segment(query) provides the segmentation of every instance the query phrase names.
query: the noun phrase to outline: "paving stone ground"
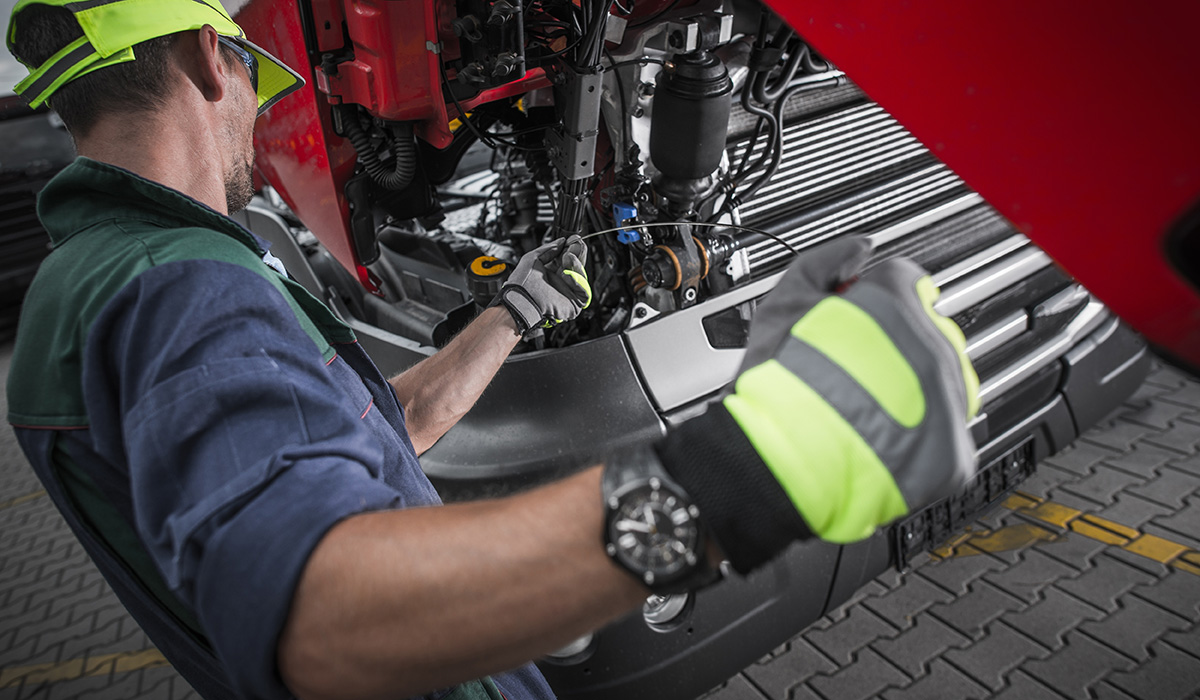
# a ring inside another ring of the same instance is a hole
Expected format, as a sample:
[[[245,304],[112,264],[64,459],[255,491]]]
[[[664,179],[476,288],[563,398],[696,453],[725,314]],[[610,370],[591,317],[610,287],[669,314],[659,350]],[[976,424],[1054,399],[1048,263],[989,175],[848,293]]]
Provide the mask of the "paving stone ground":
[[[890,571],[864,588],[853,599],[709,695],[705,700],[859,699],[1076,698],[1166,700],[1200,697],[1200,566],[1193,573],[1075,531],[1050,528],[1023,511],[1000,508],[972,527],[978,532],[1030,530],[1045,533],[1009,550],[986,551],[964,547],[948,558],[919,556],[904,573]],[[51,699],[199,698],[159,656],[78,546],[24,461],[8,424],[0,424],[0,700]],[[1126,404],[1065,451],[1045,461],[1021,491],[1191,549],[1200,549],[1200,382],[1160,367]],[[12,346],[0,348],[0,377],[5,377]]]

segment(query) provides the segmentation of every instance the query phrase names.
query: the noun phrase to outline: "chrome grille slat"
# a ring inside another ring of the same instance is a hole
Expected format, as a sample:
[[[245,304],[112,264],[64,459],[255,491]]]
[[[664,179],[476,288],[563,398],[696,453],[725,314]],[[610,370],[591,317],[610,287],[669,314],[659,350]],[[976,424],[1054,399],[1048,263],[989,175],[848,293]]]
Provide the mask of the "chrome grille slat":
[[[767,212],[777,216],[778,210],[798,207],[806,200],[850,183],[863,180],[925,155],[927,151],[917,140],[877,105],[867,104],[849,108],[835,114],[786,127],[782,138],[784,153],[780,168],[749,202],[741,206],[741,216],[746,223],[761,220]],[[749,139],[732,145],[728,150],[731,163],[739,163]],[[751,153],[751,159],[758,157],[767,147],[761,140]]]
[[[852,149],[822,153],[820,158],[781,167],[767,184],[759,190],[753,204],[748,203],[748,208],[753,208],[761,199],[773,199],[772,195],[791,192],[789,198],[802,199],[819,189],[827,189],[829,181],[848,176],[859,179],[874,170],[921,155],[924,150],[918,143],[894,141],[875,141],[855,142]],[[807,190],[794,190],[797,184],[807,185]]]
[[[847,134],[856,136],[869,133],[898,133],[906,136],[911,140],[916,140],[898,124],[880,110],[875,114],[867,118],[851,117],[822,125],[819,121],[797,126],[785,128],[783,138],[783,148],[789,152],[804,152],[805,148],[823,146],[828,148],[832,140]],[[747,141],[743,141],[729,149],[731,157],[741,157],[744,152]],[[756,144],[751,157],[759,156],[766,149],[766,141],[760,139]]]
[[[1018,310],[995,323],[981,330],[969,337],[966,351],[972,361],[977,361],[984,356],[1018,337],[1029,328],[1029,314],[1023,310]]]
[[[867,235],[877,248],[932,224],[984,203],[983,198],[976,193],[971,192],[949,202],[935,207],[914,217]]]
[[[1049,256],[1031,245],[1006,257],[994,265],[981,269],[970,277],[958,283],[942,287],[942,294],[934,308],[945,316],[953,316],[993,296],[1051,264]]]
[[[777,234],[793,246],[803,245],[816,238],[827,238],[854,230],[867,234],[869,224],[905,210],[918,203],[961,188],[960,180],[940,165],[920,172],[903,184],[899,184],[880,196],[839,211],[835,214]],[[765,240],[746,247],[752,269],[766,270],[777,264],[784,264],[791,254],[773,240]]]
[[[762,213],[770,211],[776,215],[782,210],[793,209],[796,203],[833,189],[838,186],[854,182],[863,178],[864,170],[840,170],[825,177],[797,182],[790,182],[791,191],[783,190],[778,197],[770,197],[758,198],[742,207],[744,220],[757,221],[763,220]],[[860,163],[870,170],[878,171],[899,166],[910,161],[921,153],[918,149],[906,152],[880,155]]]

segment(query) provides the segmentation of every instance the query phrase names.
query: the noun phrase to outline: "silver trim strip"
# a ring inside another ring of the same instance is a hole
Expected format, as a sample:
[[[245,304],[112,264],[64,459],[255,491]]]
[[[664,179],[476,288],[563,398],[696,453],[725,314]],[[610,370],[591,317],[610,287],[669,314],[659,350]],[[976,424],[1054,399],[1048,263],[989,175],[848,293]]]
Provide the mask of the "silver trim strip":
[[[882,170],[904,163],[925,152],[923,148],[915,146],[907,150],[872,153],[871,157],[856,161],[855,167],[810,173],[801,172],[785,183],[789,188],[780,196],[772,198],[761,194],[741,207],[744,219],[753,220],[761,213],[779,208],[789,202],[798,201],[839,184],[859,180],[868,172]]]
[[[956,280],[1000,259],[1009,254],[1030,244],[1028,240],[1024,235],[1018,233],[995,244],[949,267],[934,273],[931,277],[937,286],[942,287]]]
[[[960,283],[943,288],[941,296],[935,305],[935,309],[946,316],[952,316],[1000,292],[1051,264],[1049,256],[1039,249],[1030,246]]]
[[[1006,366],[990,378],[982,383],[979,394],[981,403],[985,403],[990,399],[1003,393],[1032,375],[1043,367],[1067,353],[1073,346],[1098,327],[1110,314],[1101,302],[1093,298],[1077,317],[1070,322],[1065,329],[1053,338],[1042,344],[1029,354]]]
[[[746,350],[742,349],[716,349],[711,346],[702,324],[704,318],[767,293],[774,288],[783,272],[735,289],[704,303],[660,317],[649,323],[627,330],[624,334],[634,360],[641,371],[649,396],[660,409],[665,412],[709,395],[734,378]]]
[[[968,338],[967,351],[968,356],[973,362],[1021,335],[1029,326],[1028,314],[1022,310],[1018,310],[1000,320]]]
[[[845,232],[859,229],[893,213],[901,211],[916,203],[928,200],[948,191],[961,187],[961,181],[939,165],[900,179],[884,194],[852,206],[847,206],[828,216],[779,233],[781,237],[797,248],[802,248],[816,244]],[[746,247],[751,269],[760,269],[791,257],[790,252],[784,249],[774,240],[765,240]]]
[[[972,192],[949,202],[945,203],[911,218],[870,234],[866,237],[877,247],[895,240],[903,236],[948,218],[985,202],[982,196]]]

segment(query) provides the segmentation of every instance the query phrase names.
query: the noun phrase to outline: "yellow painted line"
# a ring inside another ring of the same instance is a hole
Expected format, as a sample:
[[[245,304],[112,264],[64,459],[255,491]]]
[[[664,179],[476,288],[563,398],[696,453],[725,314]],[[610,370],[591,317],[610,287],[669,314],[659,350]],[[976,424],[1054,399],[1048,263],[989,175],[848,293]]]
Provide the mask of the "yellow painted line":
[[[1129,539],[1136,539],[1141,533],[1136,529],[1090,514],[1083,514],[1081,519],[1124,538]]]
[[[1052,542],[1061,538],[1059,534],[1034,523],[1020,523],[999,529],[965,533],[951,540],[931,553],[935,558],[942,559],[1008,551],[1020,549],[1040,541]]]
[[[1189,547],[1152,535],[1144,534],[1124,547],[1126,550],[1153,560],[1164,563],[1168,563],[1174,560],[1184,553],[1190,551]]]
[[[1030,546],[1040,541],[1054,541],[1061,538],[1060,531],[1069,531],[1152,560],[1200,576],[1200,552],[1188,546],[1070,507],[1018,491],[1007,497],[1002,506],[1038,522],[1019,523],[992,531],[972,532],[963,533],[931,553],[937,559],[1014,550]]]
[[[1117,534],[1107,529],[1095,526],[1085,521],[1080,520],[1071,523],[1071,530],[1086,537],[1100,541],[1111,545],[1122,546],[1128,544],[1131,539]]]
[[[1176,568],[1198,576],[1200,576],[1200,567],[1181,560],[1175,560],[1171,565]]]
[[[1030,516],[1047,523],[1064,529],[1068,528],[1070,522],[1083,515],[1082,511],[1052,502],[1046,501],[1028,509],[1022,509]]]
[[[1027,495],[1020,491],[1016,491],[1005,499],[1002,506],[1010,510],[1033,507],[1040,503],[1040,499]]]
[[[114,673],[119,674],[139,670],[164,666],[169,663],[155,647],[134,652],[125,652],[70,659],[66,661],[60,662],[11,667],[0,670],[0,689],[12,687],[23,681],[26,686],[31,686],[73,680],[85,677],[105,676]]]
[[[24,503],[32,501],[47,495],[46,490],[42,490],[31,493],[6,501],[0,503],[0,509],[4,509],[20,505]]]

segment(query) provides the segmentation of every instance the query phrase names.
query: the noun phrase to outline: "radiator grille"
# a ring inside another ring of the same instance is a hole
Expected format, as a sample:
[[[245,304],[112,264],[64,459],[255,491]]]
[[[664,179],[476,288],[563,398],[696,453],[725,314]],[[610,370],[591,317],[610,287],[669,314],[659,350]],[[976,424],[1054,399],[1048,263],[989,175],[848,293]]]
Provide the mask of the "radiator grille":
[[[743,224],[769,231],[801,250],[844,235],[859,234],[871,236],[877,245],[871,264],[896,256],[911,257],[931,271],[943,287],[944,310],[964,328],[982,379],[997,375],[1056,336],[1088,305],[1085,292],[1070,296],[1075,284],[996,212],[878,105],[860,100],[844,101],[832,109],[809,111],[787,122],[783,132],[783,155],[777,172],[740,210]],[[773,239],[756,234],[742,234],[753,277],[761,278],[784,269],[793,254]],[[739,163],[750,138],[733,138],[727,151],[732,163]],[[1065,296],[1068,300],[1046,313],[1046,300]],[[755,158],[766,146],[760,142],[750,154]]]

